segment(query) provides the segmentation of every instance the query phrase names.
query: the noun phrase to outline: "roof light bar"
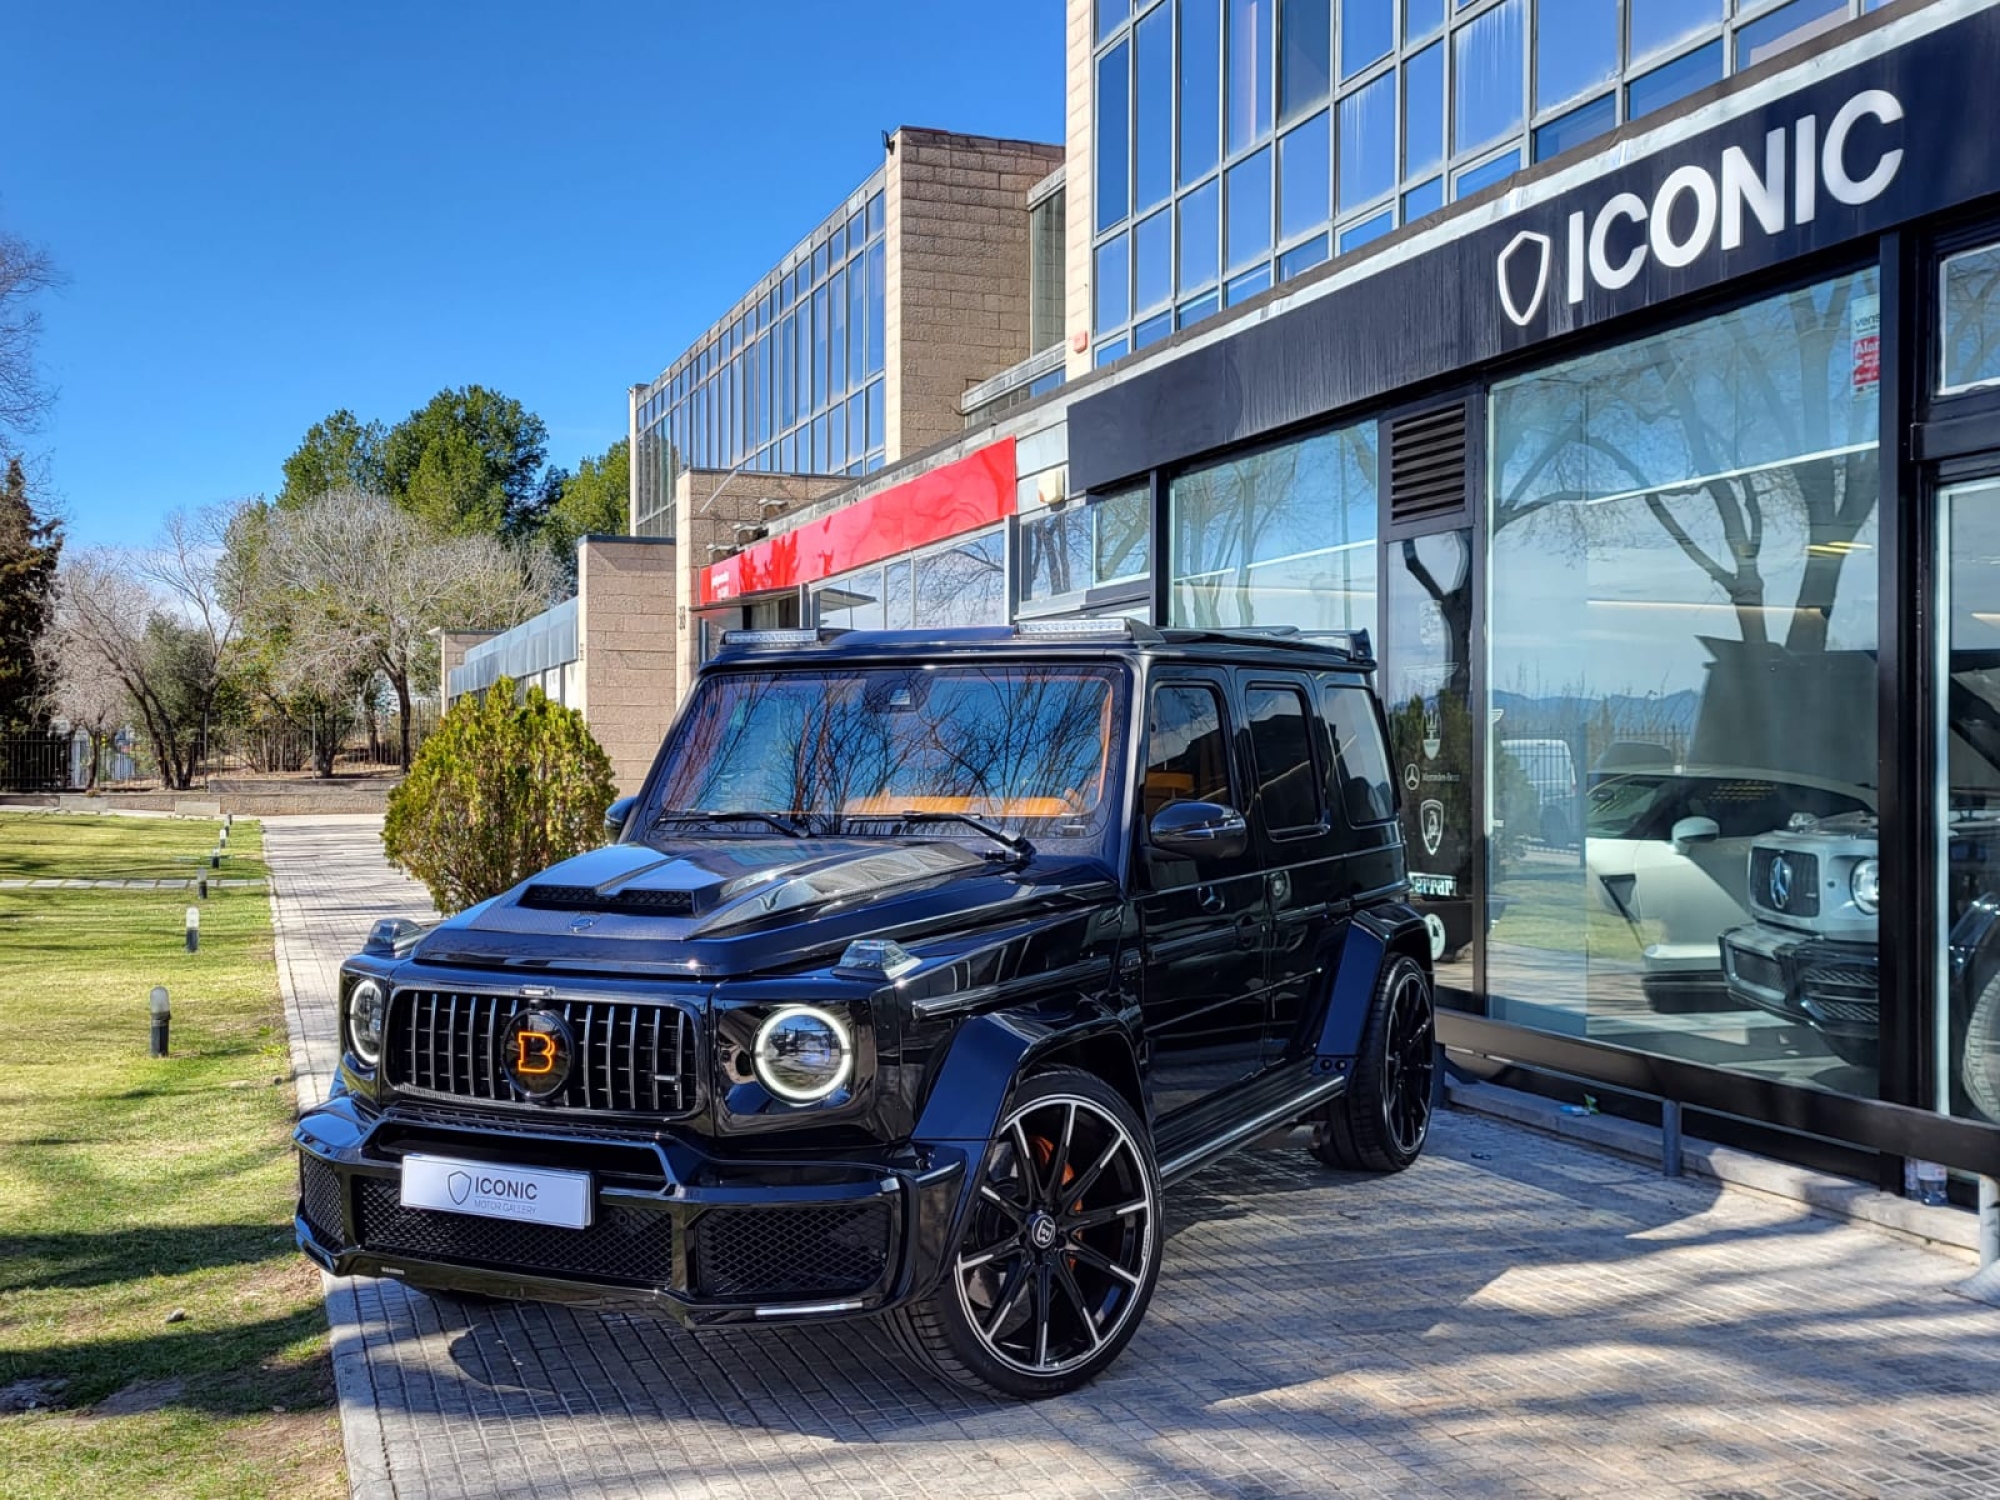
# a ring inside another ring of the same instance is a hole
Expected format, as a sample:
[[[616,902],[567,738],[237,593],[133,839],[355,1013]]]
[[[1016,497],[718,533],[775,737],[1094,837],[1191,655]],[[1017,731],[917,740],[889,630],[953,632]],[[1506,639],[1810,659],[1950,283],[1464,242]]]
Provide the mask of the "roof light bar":
[[[1123,616],[1019,620],[1014,627],[1014,634],[1021,637],[1060,638],[1133,638],[1132,620]]]
[[[786,629],[736,629],[723,631],[720,645],[725,648],[756,649],[781,649],[824,644],[846,633],[838,627]]]

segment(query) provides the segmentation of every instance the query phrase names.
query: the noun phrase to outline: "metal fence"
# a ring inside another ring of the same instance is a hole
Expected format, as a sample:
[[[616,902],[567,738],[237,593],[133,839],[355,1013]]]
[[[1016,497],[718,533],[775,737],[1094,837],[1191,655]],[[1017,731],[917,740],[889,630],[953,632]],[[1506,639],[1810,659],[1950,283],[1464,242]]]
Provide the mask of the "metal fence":
[[[67,791],[73,783],[72,736],[56,733],[0,735],[0,791],[21,792]]]

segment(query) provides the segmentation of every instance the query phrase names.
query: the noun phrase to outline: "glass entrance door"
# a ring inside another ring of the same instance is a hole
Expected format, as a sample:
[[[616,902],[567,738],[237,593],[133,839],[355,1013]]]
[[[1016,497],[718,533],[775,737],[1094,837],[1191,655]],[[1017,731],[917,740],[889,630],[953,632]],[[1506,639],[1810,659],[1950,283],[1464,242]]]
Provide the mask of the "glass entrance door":
[[[1934,1060],[1934,1105],[1939,1111],[2000,1122],[2000,477],[1985,477],[1944,487],[1939,493],[1939,634],[1936,672],[1935,857],[1939,920],[1938,995],[1929,1043]]]

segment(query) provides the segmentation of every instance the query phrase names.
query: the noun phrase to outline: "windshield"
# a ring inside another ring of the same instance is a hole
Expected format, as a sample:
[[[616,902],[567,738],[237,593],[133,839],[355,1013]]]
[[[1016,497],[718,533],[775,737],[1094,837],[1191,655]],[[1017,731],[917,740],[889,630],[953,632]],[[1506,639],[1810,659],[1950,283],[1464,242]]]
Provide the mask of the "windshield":
[[[701,680],[667,747],[664,770],[647,809],[648,823],[701,811],[767,814],[814,832],[872,832],[908,813],[961,815],[1039,838],[1094,838],[1116,809],[1123,677],[1108,668],[1010,664],[979,667],[905,666],[712,674]],[[958,837],[949,822],[924,826],[942,837]]]
[[[1686,816],[1714,819],[1721,838],[1751,837],[1785,828],[1795,813],[1820,818],[1870,810],[1862,799],[1826,788],[1806,786],[1755,776],[1633,774],[1608,777],[1589,791],[1587,831],[1591,838],[1626,840],[1670,840],[1674,824]]]

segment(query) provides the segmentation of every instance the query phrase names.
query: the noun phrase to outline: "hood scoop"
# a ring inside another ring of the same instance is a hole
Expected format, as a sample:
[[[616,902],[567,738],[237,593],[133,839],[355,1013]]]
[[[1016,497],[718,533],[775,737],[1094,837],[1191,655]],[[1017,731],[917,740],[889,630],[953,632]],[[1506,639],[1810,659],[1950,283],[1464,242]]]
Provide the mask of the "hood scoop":
[[[691,916],[694,911],[694,892],[687,890],[648,888],[626,889],[609,893],[592,886],[576,884],[536,883],[528,886],[519,899],[518,905],[529,909],[657,916]]]

